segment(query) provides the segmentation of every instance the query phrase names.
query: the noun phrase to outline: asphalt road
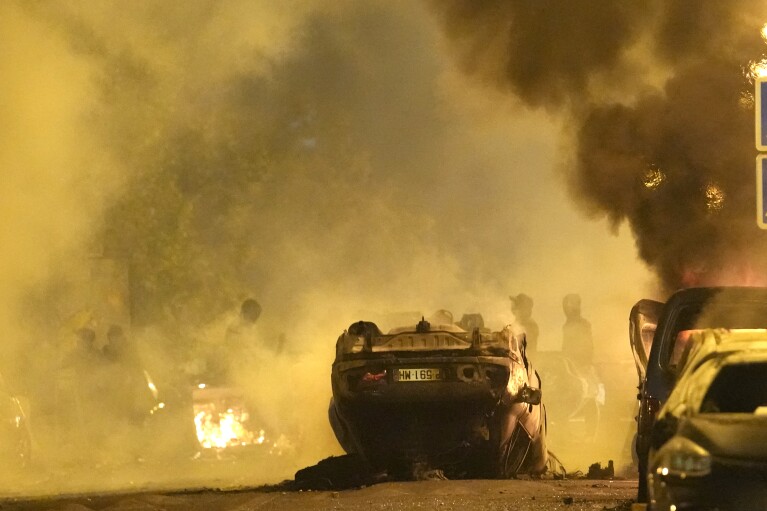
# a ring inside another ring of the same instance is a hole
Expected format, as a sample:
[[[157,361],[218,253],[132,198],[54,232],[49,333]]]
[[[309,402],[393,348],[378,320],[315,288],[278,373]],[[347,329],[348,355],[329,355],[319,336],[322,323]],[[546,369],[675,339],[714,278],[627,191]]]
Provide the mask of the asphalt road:
[[[158,492],[129,494],[97,495],[63,498],[52,498],[30,501],[0,501],[1,511],[161,511],[221,511],[328,510],[357,511],[474,510],[547,511],[551,510],[584,511],[629,511],[636,492],[636,481],[554,480],[491,480],[441,481],[389,482],[359,489],[340,491],[277,491],[261,489],[245,489],[234,491],[210,491],[171,493]]]

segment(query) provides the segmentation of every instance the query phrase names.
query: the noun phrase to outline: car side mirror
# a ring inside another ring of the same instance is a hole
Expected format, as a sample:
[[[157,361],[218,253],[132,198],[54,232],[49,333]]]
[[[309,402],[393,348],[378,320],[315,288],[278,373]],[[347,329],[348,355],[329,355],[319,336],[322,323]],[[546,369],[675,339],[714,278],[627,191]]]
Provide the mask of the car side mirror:
[[[520,390],[520,394],[519,394],[521,401],[533,405],[537,405],[541,403],[542,397],[542,393],[541,389],[529,386],[525,386]]]

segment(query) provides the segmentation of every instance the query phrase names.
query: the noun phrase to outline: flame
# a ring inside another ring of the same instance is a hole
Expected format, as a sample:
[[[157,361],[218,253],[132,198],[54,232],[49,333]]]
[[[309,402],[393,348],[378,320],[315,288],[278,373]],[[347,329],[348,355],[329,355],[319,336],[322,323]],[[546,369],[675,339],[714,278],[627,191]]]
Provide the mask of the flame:
[[[254,427],[243,393],[236,389],[199,384],[193,391],[193,406],[194,420],[198,442],[203,449],[222,449],[252,446],[271,456],[287,456],[294,455],[296,450],[291,440],[283,434],[271,436],[265,429]]]
[[[706,207],[709,212],[716,212],[723,209],[726,197],[726,194],[718,184],[712,182],[705,185],[704,191]]]
[[[194,404],[195,414],[194,420],[198,439],[201,446],[206,449],[215,448],[221,449],[236,446],[244,446],[254,444],[263,444],[266,440],[266,435],[263,428],[256,433],[249,430],[246,425],[249,419],[249,414],[241,408],[229,408],[224,412],[217,411],[214,403]]]
[[[767,275],[741,254],[737,254],[737,249],[728,254],[724,258],[725,264],[713,267],[700,263],[688,263],[687,267],[682,270],[681,279],[682,287],[738,286],[753,287],[767,287]]]
[[[751,110],[755,107],[754,100],[754,95],[752,92],[742,91],[738,100],[738,104],[740,108],[747,111]]]
[[[755,61],[751,61],[746,72],[747,77],[752,81],[754,81],[757,79],[767,77],[767,58],[762,58],[761,60]]]
[[[145,379],[145,380],[150,391],[155,400],[159,399],[158,398],[158,390],[151,377],[148,372],[145,370],[143,371]]]
[[[767,58],[763,57],[757,61],[750,61],[747,69],[745,72],[746,75],[752,82],[760,78],[767,77]],[[760,30],[761,37],[767,43],[767,23],[762,26]]]
[[[507,386],[508,391],[512,396],[516,396],[521,388],[527,383],[527,375],[524,366],[516,364],[512,364],[511,372]]]
[[[652,190],[656,189],[666,180],[666,176],[664,172],[655,164],[651,164],[645,171],[642,177],[642,182],[645,188]]]

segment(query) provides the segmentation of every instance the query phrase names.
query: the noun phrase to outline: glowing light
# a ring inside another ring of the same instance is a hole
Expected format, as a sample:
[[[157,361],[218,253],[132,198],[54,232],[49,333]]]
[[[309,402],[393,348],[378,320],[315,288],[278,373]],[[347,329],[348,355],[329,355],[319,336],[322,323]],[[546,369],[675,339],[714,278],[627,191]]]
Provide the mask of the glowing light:
[[[207,449],[214,448],[222,449],[233,446],[246,446],[254,443],[261,444],[267,439],[264,430],[260,430],[257,436],[244,425],[249,417],[247,413],[230,409],[223,413],[215,411],[215,406],[196,406],[196,413],[194,419],[198,441],[202,447]]]
[[[714,212],[722,210],[725,203],[726,195],[722,189],[715,183],[709,183],[704,189],[704,191],[706,206],[709,212]]]
[[[164,402],[160,402],[158,405],[158,408],[162,409],[165,408],[165,404]]]
[[[657,165],[651,164],[645,171],[642,177],[642,183],[644,187],[650,190],[654,190],[658,188],[666,179],[666,175]]]
[[[153,382],[151,377],[148,372],[145,370],[143,371],[145,379],[145,380],[150,391],[155,399],[159,398],[158,397],[158,390],[156,386]]]
[[[743,91],[740,96],[738,102],[739,107],[744,110],[749,110],[753,109],[755,105],[754,101],[754,97],[752,92]]]
[[[665,467],[661,470],[661,474],[665,476],[668,475],[669,471],[670,470],[666,467]]]
[[[762,27],[760,32],[763,39],[767,42],[767,23],[765,23]]]
[[[206,384],[204,383],[200,383],[199,385],[198,383],[198,388],[200,389],[204,389],[206,388]]]
[[[527,375],[524,367],[517,364],[512,364],[512,368],[507,387],[507,388],[511,396],[516,396],[521,388],[527,383]]]
[[[762,58],[761,60],[755,61],[750,61],[748,68],[746,72],[747,77],[752,81],[758,78],[762,78],[767,77],[767,58]]]

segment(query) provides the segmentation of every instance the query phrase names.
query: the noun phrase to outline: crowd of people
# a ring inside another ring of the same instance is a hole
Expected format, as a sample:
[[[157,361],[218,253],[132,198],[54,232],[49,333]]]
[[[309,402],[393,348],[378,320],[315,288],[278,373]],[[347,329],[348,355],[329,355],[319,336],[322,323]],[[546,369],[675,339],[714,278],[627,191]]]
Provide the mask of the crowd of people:
[[[103,325],[90,310],[81,310],[64,321],[56,336],[38,346],[33,373],[16,378],[20,393],[29,398],[35,440],[46,453],[58,453],[64,463],[97,465],[107,458],[113,463],[117,454],[126,462],[144,458],[149,451],[158,451],[158,442],[184,444],[179,451],[185,456],[192,456],[198,450],[192,417],[192,391],[200,380],[223,386],[232,385],[248,370],[253,371],[267,364],[258,327],[262,307],[254,298],[246,298],[235,312],[220,319],[220,326],[180,342],[158,342],[159,336],[144,335],[140,341],[132,337],[129,328],[117,323]],[[175,429],[177,433],[161,439],[157,428],[162,422],[167,430]],[[276,354],[283,348],[281,340],[270,344],[269,353]]]
[[[116,323],[100,328],[90,315],[82,315],[61,330],[53,359],[39,365],[48,367],[49,392],[33,397],[36,415],[50,418],[56,443],[60,445],[71,444],[75,451],[99,450],[108,441],[120,440],[120,433],[146,432],[153,414],[169,414],[162,408],[184,409],[179,427],[192,428],[188,412],[192,405],[191,389],[204,382],[210,386],[236,387],[254,373],[270,366],[284,351],[284,336],[266,343],[259,328],[262,308],[258,301],[250,297],[242,301],[236,311],[221,320],[214,333],[206,332],[207,339],[190,343],[191,349],[169,361],[158,362],[151,359],[159,350],[146,350],[146,342],[141,346],[131,337],[129,329]],[[580,295],[567,294],[561,305],[565,316],[561,337],[561,354],[582,370],[593,366],[594,348],[591,325],[582,315]],[[521,293],[510,297],[513,320],[511,327],[514,333],[524,333],[526,356],[538,364],[540,328],[533,317],[533,300],[528,294]],[[456,323],[448,311],[440,310],[430,319],[435,323],[469,330],[486,328],[480,314],[467,314]],[[125,444],[134,443],[134,438],[125,440]]]

